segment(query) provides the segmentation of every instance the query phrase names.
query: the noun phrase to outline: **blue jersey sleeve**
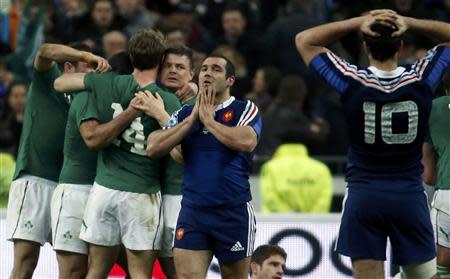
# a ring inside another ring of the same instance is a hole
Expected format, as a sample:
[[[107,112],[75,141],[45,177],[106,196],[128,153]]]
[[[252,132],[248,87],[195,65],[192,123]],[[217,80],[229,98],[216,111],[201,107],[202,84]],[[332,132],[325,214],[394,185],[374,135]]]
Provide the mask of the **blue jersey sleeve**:
[[[442,77],[449,69],[450,63],[450,46],[443,45],[439,45],[428,51],[428,52],[424,57],[420,59],[413,65],[413,69],[416,69],[418,76],[422,75],[422,79],[431,89],[434,93]]]
[[[188,105],[185,105],[180,108],[180,109],[176,111],[171,115],[169,120],[165,126],[163,128],[164,130],[167,129],[171,128],[175,126],[179,123],[180,123],[189,115],[191,110],[190,110]]]
[[[310,68],[341,94],[346,92],[349,86],[349,75],[356,74],[358,70],[356,66],[350,64],[341,58],[337,56],[331,52],[324,52],[314,57],[310,64]]]
[[[261,133],[262,125],[261,115],[259,110],[257,106],[252,102],[251,101],[247,101],[245,108],[242,113],[236,126],[248,126],[252,127],[255,131],[257,135],[258,139],[259,139]]]

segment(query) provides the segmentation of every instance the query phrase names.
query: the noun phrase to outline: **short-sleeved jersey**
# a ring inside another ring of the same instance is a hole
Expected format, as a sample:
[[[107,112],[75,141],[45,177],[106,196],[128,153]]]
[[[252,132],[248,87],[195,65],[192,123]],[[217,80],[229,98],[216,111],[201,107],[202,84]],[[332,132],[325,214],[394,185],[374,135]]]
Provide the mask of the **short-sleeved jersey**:
[[[450,133],[450,96],[444,96],[433,100],[431,113],[429,120],[429,136],[427,140],[433,147],[438,158],[436,167],[437,171],[437,182],[436,187],[440,189],[450,189]]]
[[[24,119],[21,137],[18,151],[16,168],[13,180],[16,179],[22,174],[28,174],[57,182],[63,162],[63,146],[67,114],[69,107],[68,103],[63,94],[56,92],[53,87],[54,80],[62,74],[55,63],[48,71],[41,72],[34,69],[32,80],[28,93],[26,106],[24,114]]]
[[[251,169],[254,152],[249,153],[232,150],[220,142],[198,121],[181,142],[184,164],[184,177],[181,189],[183,197],[181,204],[196,207],[232,207],[243,204],[251,200],[251,195],[248,178]],[[216,108],[215,120],[222,124],[230,127],[241,126],[249,126],[253,128],[259,138],[262,126],[261,117],[256,105],[249,101],[239,101],[231,97],[230,99]],[[183,121],[192,112],[193,106],[183,106],[179,111],[173,114],[166,128],[169,128]]]
[[[92,98],[91,94],[87,91],[83,91],[78,93],[72,94],[72,100],[69,111],[66,127],[64,145],[64,160],[59,179],[59,183],[81,184],[86,185],[92,185],[96,174],[97,158],[97,151],[89,149],[86,145],[80,133],[79,128],[83,116],[89,104],[89,98]]]
[[[322,53],[313,58],[310,67],[323,78],[340,93],[349,129],[350,144],[346,177],[350,187],[356,186],[362,188],[372,189],[376,188],[385,191],[423,191],[421,175],[423,170],[421,163],[422,145],[426,134],[433,93],[442,76],[447,70],[450,60],[450,47],[444,46],[437,46],[431,50],[422,58],[412,65],[401,67],[389,72],[382,71],[374,67],[362,68],[350,64],[330,52]]]
[[[95,181],[103,186],[122,191],[141,193],[153,193],[160,190],[160,161],[148,158],[146,154],[147,138],[150,133],[159,128],[157,121],[143,114],[134,120],[128,128],[109,146],[99,151],[97,170]],[[180,108],[180,104],[176,97],[154,83],[141,88],[132,75],[119,75],[112,73],[99,74],[91,73],[85,76],[85,89],[91,91],[94,97],[82,120],[95,119],[102,123],[108,122],[124,111],[128,106],[135,93],[141,90],[148,90],[153,93],[159,93],[163,99],[166,111],[170,114]]]

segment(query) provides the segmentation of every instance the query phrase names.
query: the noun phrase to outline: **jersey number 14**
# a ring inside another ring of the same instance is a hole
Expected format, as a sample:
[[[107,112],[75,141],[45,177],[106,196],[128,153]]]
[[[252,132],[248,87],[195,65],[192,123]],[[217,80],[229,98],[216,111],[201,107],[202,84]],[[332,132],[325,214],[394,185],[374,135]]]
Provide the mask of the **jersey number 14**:
[[[418,120],[418,108],[416,103],[412,101],[401,101],[403,102],[388,103],[381,106],[381,137],[384,143],[389,144],[408,144],[413,142],[417,136]],[[364,141],[368,144],[374,144],[376,136],[376,103],[368,101],[363,103],[364,119]],[[393,113],[408,113],[408,131],[405,133],[394,133],[392,128],[393,124]]]

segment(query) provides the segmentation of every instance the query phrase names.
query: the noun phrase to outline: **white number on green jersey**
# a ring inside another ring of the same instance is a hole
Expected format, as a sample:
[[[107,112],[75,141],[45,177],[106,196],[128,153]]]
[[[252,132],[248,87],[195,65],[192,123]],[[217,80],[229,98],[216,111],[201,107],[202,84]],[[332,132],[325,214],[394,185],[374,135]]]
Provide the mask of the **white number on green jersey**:
[[[118,139],[116,139],[112,142],[117,146],[122,147],[129,147],[129,151],[136,154],[146,156],[146,139],[144,133],[144,127],[141,121],[141,117],[137,117],[139,118],[134,119],[130,126],[121,134],[121,138],[125,141],[125,143]],[[112,103],[110,107],[114,110],[113,119],[123,112],[123,109],[120,103]]]

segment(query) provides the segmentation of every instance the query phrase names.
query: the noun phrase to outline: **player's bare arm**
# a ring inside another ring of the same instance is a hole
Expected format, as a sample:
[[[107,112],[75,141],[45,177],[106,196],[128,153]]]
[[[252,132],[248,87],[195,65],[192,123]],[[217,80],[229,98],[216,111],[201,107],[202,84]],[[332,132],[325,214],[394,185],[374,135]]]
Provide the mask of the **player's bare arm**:
[[[84,90],[85,89],[84,80],[86,73],[66,73],[57,78],[54,82],[54,88],[57,92],[64,93],[78,91]]]
[[[215,113],[215,107],[214,103],[215,99],[215,91],[212,85],[203,92],[201,92],[201,98],[199,110],[199,117],[201,122],[205,125],[206,129],[216,137],[216,139],[226,146],[234,150],[245,152],[252,152],[255,148],[257,144],[257,135],[254,129],[249,126],[243,126],[229,127],[218,122],[214,119]]]
[[[424,143],[423,146],[423,151],[422,164],[424,168],[422,176],[424,182],[428,185],[432,186],[436,185],[437,180],[436,177],[437,177],[436,170],[436,155],[432,145],[428,143]]]
[[[51,68],[54,62],[85,62],[90,64],[95,67],[97,72],[104,72],[110,69],[108,62],[103,58],[92,54],[92,53],[77,50],[70,47],[58,44],[43,44],[38,51],[34,63],[35,68],[39,71],[45,71]]]
[[[93,149],[101,149],[106,147],[112,143],[130,124],[134,119],[140,116],[141,111],[135,109],[133,105],[140,101],[135,97],[130,103],[127,109],[121,113],[115,118],[108,122],[103,124],[99,123],[98,121],[93,119],[87,120],[82,122],[80,126],[80,133],[88,148]]]
[[[140,91],[136,94],[136,98],[140,101],[132,105],[134,108],[143,112],[149,116],[155,119],[162,128],[166,125],[170,118],[169,114],[165,111],[164,102],[161,96],[157,93],[154,94],[146,89],[145,91]]]
[[[158,158],[170,153],[173,148],[180,144],[182,140],[191,129],[194,124],[198,119],[199,111],[199,103],[201,99],[201,96],[199,96],[190,115],[180,123],[168,129],[162,130],[158,130],[151,133],[148,138],[147,149],[147,155],[151,158]]]

